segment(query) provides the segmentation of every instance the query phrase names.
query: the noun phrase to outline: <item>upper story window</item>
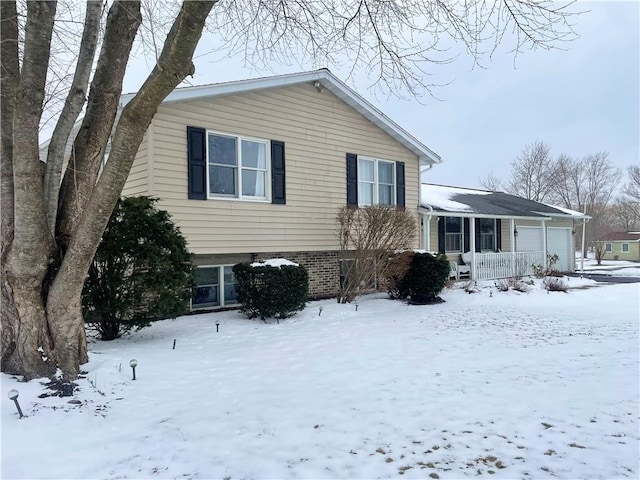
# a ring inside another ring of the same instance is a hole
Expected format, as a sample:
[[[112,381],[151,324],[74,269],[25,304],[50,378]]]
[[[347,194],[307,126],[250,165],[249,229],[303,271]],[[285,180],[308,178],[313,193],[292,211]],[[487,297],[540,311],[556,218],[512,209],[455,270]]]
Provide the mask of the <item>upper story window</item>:
[[[445,252],[462,252],[463,221],[462,217],[445,217]]]
[[[267,200],[269,191],[269,175],[268,142],[266,141],[215,133],[208,133],[208,173],[209,197],[219,197],[258,200]]]
[[[396,193],[395,162],[363,157],[358,157],[358,203],[362,206],[379,204],[380,205],[395,205]]]
[[[496,221],[493,219],[483,218],[475,220],[479,222],[480,238],[480,245],[481,251],[495,251],[496,241]]]

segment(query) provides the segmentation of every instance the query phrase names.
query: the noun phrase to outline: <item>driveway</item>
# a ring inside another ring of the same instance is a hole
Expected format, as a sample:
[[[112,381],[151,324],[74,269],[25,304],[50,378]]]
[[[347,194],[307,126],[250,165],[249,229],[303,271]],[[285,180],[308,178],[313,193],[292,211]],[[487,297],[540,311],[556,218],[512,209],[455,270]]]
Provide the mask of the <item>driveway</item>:
[[[625,283],[640,283],[640,277],[620,276],[615,276],[615,272],[609,272],[602,270],[595,272],[570,272],[564,273],[570,277],[582,277],[587,278],[603,283],[616,283],[620,284]]]

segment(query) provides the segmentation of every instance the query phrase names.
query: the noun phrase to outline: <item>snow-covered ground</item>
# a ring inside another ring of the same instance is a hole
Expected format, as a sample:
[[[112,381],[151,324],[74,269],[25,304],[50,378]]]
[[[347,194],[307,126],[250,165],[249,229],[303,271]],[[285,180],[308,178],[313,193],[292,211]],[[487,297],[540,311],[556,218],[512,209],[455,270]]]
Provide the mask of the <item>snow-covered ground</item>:
[[[611,276],[617,276],[640,277],[640,264],[637,262],[625,261],[605,260],[601,262],[601,265],[598,265],[595,259],[590,258],[585,260],[584,265],[584,271],[593,274],[603,274]],[[581,267],[580,258],[576,258],[576,270],[579,274]]]
[[[479,293],[469,294],[459,288],[442,294],[447,303],[431,306],[411,306],[377,295],[365,296],[355,305],[339,305],[332,301],[310,302],[306,310],[281,323],[245,320],[238,312],[196,315],[157,323],[126,338],[90,344],[90,361],[73,397],[37,397],[45,392],[39,381],[23,383],[2,374],[2,478],[82,479],[345,478],[537,478],[639,478],[639,284],[610,285],[548,293],[537,285],[530,293],[500,292],[486,284]],[[25,417],[20,419],[5,392],[16,387]],[[567,280],[572,287],[596,285],[593,281],[574,278]],[[129,359],[138,359],[137,380],[132,381]]]

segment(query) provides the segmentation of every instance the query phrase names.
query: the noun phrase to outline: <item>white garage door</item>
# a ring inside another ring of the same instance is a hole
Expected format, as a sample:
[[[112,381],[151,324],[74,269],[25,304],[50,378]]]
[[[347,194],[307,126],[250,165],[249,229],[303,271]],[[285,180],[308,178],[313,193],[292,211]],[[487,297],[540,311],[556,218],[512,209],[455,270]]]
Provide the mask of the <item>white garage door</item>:
[[[551,227],[547,229],[547,250],[550,255],[558,255],[559,259],[556,263],[555,268],[561,271],[571,271],[573,266],[572,259],[572,239],[571,228]]]
[[[517,226],[518,235],[516,239],[516,251],[543,251],[543,244],[542,231],[541,227],[533,227]]]

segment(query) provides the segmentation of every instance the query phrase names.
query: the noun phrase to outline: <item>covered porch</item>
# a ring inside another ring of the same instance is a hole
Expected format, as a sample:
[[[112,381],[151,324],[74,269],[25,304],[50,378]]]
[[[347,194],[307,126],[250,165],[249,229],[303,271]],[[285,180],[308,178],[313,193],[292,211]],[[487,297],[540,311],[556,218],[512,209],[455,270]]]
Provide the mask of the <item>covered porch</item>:
[[[552,267],[560,271],[573,271],[575,267],[575,228],[577,222],[585,223],[590,218],[580,213],[566,210],[500,192],[494,192],[436,185],[423,184],[421,191],[422,246],[425,250],[444,253],[452,264],[452,273],[456,278],[476,280],[487,280],[534,275],[534,267]]]

